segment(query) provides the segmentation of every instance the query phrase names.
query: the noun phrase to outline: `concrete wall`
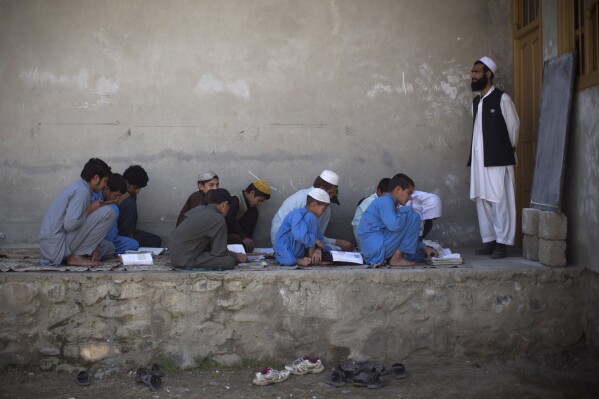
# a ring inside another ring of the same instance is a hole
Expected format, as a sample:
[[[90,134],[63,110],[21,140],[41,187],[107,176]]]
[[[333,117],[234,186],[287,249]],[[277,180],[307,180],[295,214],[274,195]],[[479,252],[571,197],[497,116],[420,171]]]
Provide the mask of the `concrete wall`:
[[[422,360],[434,357],[476,358],[493,357],[513,358],[525,354],[556,354],[579,345],[584,332],[581,318],[584,280],[582,268],[549,268],[533,267],[526,269],[494,267],[494,270],[482,269],[375,270],[371,269],[236,272],[216,273],[0,273],[0,365],[21,364],[69,370],[78,365],[102,362],[122,364],[130,360],[134,365],[162,358],[179,367],[191,367],[209,356],[223,364],[236,364],[245,359],[274,359],[282,362],[306,355],[321,356],[330,364],[342,357],[378,359],[385,362]]]
[[[257,233],[258,245],[268,245],[269,222],[282,200],[299,188],[308,187],[321,169],[330,168],[341,174],[341,207],[335,207],[330,227],[331,234],[350,238],[349,222],[359,199],[373,191],[380,178],[402,171],[412,176],[420,189],[439,193],[444,201],[444,215],[432,235],[451,245],[479,241],[474,205],[468,199],[469,170],[465,167],[471,132],[469,74],[473,61],[484,54],[498,59],[497,85],[511,92],[510,2],[506,0],[398,1],[394,0],[216,1],[61,1],[5,0],[0,3],[0,225],[0,245],[36,244],[41,216],[56,193],[77,178],[86,159],[99,156],[121,173],[131,162],[143,165],[150,174],[150,184],[139,196],[140,227],[168,238],[184,200],[195,190],[198,171],[216,170],[224,187],[239,190],[258,176],[269,181],[276,189],[270,202],[263,207]]]

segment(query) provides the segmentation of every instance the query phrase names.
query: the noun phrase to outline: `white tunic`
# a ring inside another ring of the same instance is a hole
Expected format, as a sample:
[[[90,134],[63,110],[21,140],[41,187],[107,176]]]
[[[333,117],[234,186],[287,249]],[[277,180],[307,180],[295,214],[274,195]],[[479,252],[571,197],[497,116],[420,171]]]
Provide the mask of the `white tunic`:
[[[514,184],[514,170],[513,165],[488,167],[484,167],[484,155],[482,129],[482,108],[484,99],[494,90],[494,85],[483,98],[479,101],[477,114],[474,122],[472,144],[470,199],[474,201],[477,197],[490,202],[500,202],[504,197],[504,183],[507,172],[509,180]],[[516,146],[518,140],[519,128],[519,119],[513,102],[508,94],[503,93],[500,101],[501,111],[505,121],[512,147]]]

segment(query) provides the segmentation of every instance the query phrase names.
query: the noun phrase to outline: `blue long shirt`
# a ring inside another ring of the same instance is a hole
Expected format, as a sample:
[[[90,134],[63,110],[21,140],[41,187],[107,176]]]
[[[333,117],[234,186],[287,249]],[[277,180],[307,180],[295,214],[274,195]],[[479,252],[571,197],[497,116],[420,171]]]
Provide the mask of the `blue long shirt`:
[[[305,256],[306,249],[314,247],[317,239],[323,241],[324,237],[318,228],[318,218],[304,207],[298,209],[292,210],[284,219],[276,235],[274,248],[277,261],[281,265],[295,265],[297,259]]]

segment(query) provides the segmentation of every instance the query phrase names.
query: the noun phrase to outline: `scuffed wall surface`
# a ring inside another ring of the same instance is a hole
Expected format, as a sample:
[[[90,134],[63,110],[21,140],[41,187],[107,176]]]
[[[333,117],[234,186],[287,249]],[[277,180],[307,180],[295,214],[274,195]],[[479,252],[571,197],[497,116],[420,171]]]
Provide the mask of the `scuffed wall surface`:
[[[0,273],[0,298],[5,305],[0,310],[0,366],[11,364],[39,365],[45,369],[95,363],[111,357],[115,363],[132,359],[138,364],[159,358],[169,358],[178,367],[193,367],[208,356],[224,364],[240,363],[242,359],[288,359],[315,352],[328,361],[342,353],[353,358],[371,358],[386,362],[429,359],[435,357],[475,358],[494,357],[513,358],[525,354],[554,354],[576,346],[582,338],[582,268],[538,268],[522,269],[497,267],[493,270],[469,269],[389,270],[357,269],[347,271],[323,270],[204,273],[69,273]]]
[[[438,193],[444,199],[444,215],[431,235],[453,245],[479,241],[474,205],[468,199],[469,170],[465,167],[471,132],[469,73],[473,61],[485,53],[500,60],[499,87],[511,89],[511,36],[509,32],[510,4],[508,0],[394,1],[242,1],[25,1],[0,1],[0,215],[0,245],[36,243],[40,220],[53,196],[76,178],[88,157],[101,157],[120,173],[131,163],[141,163],[150,174],[150,184],[139,196],[139,226],[168,238],[183,202],[196,188],[196,174],[202,170],[217,170],[222,186],[237,192],[258,176],[269,181],[276,190],[270,202],[262,207],[257,234],[258,245],[267,245],[270,220],[282,201],[297,189],[307,187],[322,169],[330,168],[341,174],[341,206],[334,209],[329,234],[351,238],[349,222],[359,199],[373,192],[380,178],[402,171],[414,178],[419,189]]]

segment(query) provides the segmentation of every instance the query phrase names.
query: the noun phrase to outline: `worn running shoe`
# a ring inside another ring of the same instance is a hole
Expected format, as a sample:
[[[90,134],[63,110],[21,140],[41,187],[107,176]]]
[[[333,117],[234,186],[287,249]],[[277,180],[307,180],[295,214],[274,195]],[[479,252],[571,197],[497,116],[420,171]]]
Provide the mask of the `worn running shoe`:
[[[296,359],[292,364],[284,366],[286,370],[288,370],[291,374],[298,375],[303,375],[309,373],[319,373],[325,370],[325,368],[321,361],[319,357],[315,358],[304,357]]]
[[[287,370],[278,371],[274,369],[270,368],[266,368],[256,373],[252,384],[263,386],[264,385],[268,385],[285,381],[289,378],[290,372]]]

